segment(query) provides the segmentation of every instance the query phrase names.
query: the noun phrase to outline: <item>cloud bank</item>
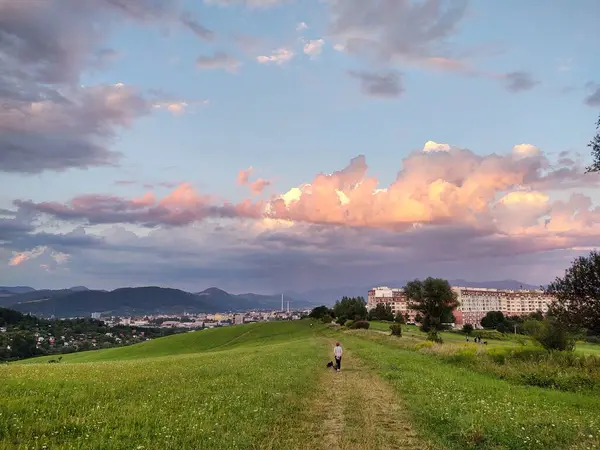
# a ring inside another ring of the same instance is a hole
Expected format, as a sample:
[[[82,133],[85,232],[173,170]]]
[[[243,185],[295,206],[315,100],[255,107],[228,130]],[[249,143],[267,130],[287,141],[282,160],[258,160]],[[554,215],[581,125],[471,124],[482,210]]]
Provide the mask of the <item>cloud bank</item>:
[[[377,178],[369,174],[365,156],[357,156],[344,168],[330,174],[318,174],[310,181],[264,200],[222,201],[218,196],[199,192],[189,183],[183,183],[162,197],[151,191],[132,198],[94,194],[80,195],[65,203],[15,200],[15,209],[0,225],[0,234],[8,243],[7,261],[15,271],[44,258],[52,262],[52,252],[65,255],[59,270],[95,270],[100,278],[119,279],[118,270],[134,271],[134,277],[165,279],[169,275],[183,283],[191,283],[195,273],[199,279],[231,283],[231,277],[246,283],[279,288],[283,278],[296,287],[310,278],[326,284],[343,282],[344,275],[357,280],[391,276],[398,267],[415,277],[443,271],[457,272],[456,277],[497,277],[502,264],[529,264],[526,274],[535,281],[547,277],[535,260],[563,271],[568,256],[598,244],[600,237],[600,210],[587,195],[571,192],[575,188],[597,188],[600,182],[597,174],[584,174],[582,165],[563,155],[555,162],[532,144],[519,144],[504,154],[479,155],[469,150],[430,141],[404,159],[394,182],[382,187]],[[74,230],[64,235],[41,231],[41,224],[56,220]],[[239,171],[237,182],[261,193],[254,183],[264,184],[262,179],[251,181],[252,169]],[[175,260],[178,273],[168,267]],[[565,193],[556,199],[554,193]]]

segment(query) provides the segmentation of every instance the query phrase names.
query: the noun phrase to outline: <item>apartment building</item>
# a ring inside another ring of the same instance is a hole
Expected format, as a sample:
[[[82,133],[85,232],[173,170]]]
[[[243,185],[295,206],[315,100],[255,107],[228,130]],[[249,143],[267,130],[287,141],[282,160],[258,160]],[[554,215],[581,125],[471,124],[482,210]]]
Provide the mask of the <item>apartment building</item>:
[[[477,327],[484,316],[491,311],[500,311],[506,316],[521,316],[538,311],[547,312],[553,298],[540,290],[510,290],[453,286],[452,290],[456,293],[459,305],[454,313],[457,327],[469,323]],[[401,288],[375,287],[368,292],[367,309],[371,309],[380,303],[390,305],[395,315],[400,312],[409,314],[409,322],[414,322],[415,312],[408,309],[408,302]]]

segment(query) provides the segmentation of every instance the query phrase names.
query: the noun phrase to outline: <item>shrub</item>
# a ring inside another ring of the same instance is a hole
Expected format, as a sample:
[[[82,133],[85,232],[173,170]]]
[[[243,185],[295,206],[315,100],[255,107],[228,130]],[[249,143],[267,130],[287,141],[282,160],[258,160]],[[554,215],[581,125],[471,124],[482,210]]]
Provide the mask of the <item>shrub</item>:
[[[332,322],[333,320],[333,318],[329,315],[323,315],[321,319],[323,323],[328,324]]]
[[[346,317],[342,316],[343,317],[339,317],[336,321],[336,323],[342,326],[346,323],[347,319]]]
[[[587,342],[589,343],[596,344],[600,344],[600,336],[588,336],[586,339]]]
[[[465,334],[469,335],[473,332],[474,328],[472,324],[471,324],[468,323],[463,325],[462,330]]]
[[[400,324],[394,324],[390,326],[391,331],[391,335],[401,337],[402,335],[402,329]]]
[[[345,325],[346,328],[352,328],[352,326],[354,322],[353,320],[347,320],[344,325]]]
[[[359,320],[358,321],[354,321],[349,328],[356,329],[369,329],[370,325],[369,321]]]
[[[427,340],[430,341],[440,344],[444,343],[442,337],[438,334],[436,330],[430,330],[427,335]]]
[[[533,333],[532,337],[547,350],[573,351],[575,344],[575,340],[564,325],[560,323],[554,318],[548,317],[542,322],[540,322],[540,326]]]

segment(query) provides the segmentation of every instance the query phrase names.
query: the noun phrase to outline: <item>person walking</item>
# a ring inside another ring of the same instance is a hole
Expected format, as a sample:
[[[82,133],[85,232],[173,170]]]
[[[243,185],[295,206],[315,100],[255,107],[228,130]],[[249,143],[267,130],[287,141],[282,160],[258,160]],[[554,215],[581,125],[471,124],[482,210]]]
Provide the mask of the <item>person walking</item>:
[[[336,364],[336,371],[340,373],[341,367],[341,360],[342,358],[343,350],[339,342],[337,342],[335,347],[334,348],[334,356]]]

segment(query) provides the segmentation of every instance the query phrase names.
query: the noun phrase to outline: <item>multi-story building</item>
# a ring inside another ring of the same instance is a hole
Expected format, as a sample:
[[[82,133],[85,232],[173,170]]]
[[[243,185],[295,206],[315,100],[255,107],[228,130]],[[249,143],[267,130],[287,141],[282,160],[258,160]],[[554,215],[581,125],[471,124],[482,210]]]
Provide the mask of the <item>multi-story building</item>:
[[[367,309],[369,310],[376,307],[377,304],[389,305],[395,317],[399,313],[410,315],[407,321],[411,323],[415,321],[416,312],[408,308],[408,302],[402,288],[376,287],[368,291],[367,304]]]
[[[482,318],[490,311],[500,311],[506,316],[523,316],[538,311],[547,312],[553,298],[540,290],[510,290],[453,286],[452,290],[456,293],[459,304],[454,313],[458,326],[468,323],[478,327]],[[394,314],[400,312],[409,314],[409,322],[414,322],[416,312],[409,309],[407,300],[402,289],[383,287],[375,287],[368,292],[367,309],[371,309],[380,303],[390,305]]]

